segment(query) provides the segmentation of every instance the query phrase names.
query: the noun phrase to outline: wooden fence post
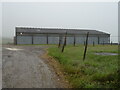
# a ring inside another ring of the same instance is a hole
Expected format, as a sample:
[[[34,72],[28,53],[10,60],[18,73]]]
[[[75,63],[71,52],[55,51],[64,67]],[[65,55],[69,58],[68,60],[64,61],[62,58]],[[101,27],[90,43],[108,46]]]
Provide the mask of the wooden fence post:
[[[95,46],[94,40],[93,42],[93,46]]]
[[[66,46],[67,42],[67,33],[66,31],[65,42],[64,46]]]
[[[89,32],[87,32],[86,40],[84,52],[83,60],[85,60],[87,48],[88,44],[88,40]]]
[[[74,34],[74,47],[76,43],[76,39]]]
[[[48,43],[48,35],[47,33],[46,40],[47,45]]]
[[[58,49],[61,45],[61,39],[59,35],[59,40]]]
[[[66,42],[67,30],[66,32],[63,45],[61,53],[62,51],[63,53],[64,49]]]

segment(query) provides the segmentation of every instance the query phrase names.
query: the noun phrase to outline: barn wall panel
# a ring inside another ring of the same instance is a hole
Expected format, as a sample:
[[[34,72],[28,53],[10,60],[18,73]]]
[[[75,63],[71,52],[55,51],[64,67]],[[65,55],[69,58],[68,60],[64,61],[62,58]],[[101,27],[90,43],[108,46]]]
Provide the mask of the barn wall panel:
[[[66,44],[73,44],[74,42],[74,37],[67,37],[66,40]]]
[[[33,36],[33,44],[47,44],[47,40],[46,36]]]
[[[88,40],[88,44],[93,44],[94,41],[94,44],[98,44],[98,37],[89,37]]]
[[[17,36],[17,44],[32,44],[32,36]]]
[[[48,44],[58,44],[59,42],[59,37],[56,37],[52,36],[54,37],[50,36],[48,38]]]
[[[104,43],[109,43],[109,37],[100,37],[100,43],[101,45],[104,41]]]
[[[82,36],[84,37],[76,37],[76,44],[84,44],[84,42],[86,39],[86,37]]]

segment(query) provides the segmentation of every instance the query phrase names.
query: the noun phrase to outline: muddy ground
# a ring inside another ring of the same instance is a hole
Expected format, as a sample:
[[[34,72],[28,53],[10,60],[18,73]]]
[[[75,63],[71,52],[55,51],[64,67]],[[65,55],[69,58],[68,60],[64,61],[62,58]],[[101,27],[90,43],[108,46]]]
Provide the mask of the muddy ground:
[[[9,45],[6,45],[2,46],[2,87],[5,88],[61,88],[64,86],[60,85],[60,84],[58,80],[60,80],[59,79],[53,71],[44,61],[45,60],[41,58],[42,56],[45,52],[45,48],[47,48],[47,46],[19,46]]]

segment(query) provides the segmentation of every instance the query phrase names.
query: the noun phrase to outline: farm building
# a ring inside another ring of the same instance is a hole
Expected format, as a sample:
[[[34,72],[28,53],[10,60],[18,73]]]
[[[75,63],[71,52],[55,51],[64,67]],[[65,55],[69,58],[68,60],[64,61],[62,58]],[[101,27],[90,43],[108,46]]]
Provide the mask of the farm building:
[[[75,42],[77,44],[84,44],[86,39],[86,35],[88,31],[89,33],[88,44],[92,44],[94,42],[96,44],[110,43],[110,34],[103,32],[95,30],[91,30],[79,29],[69,29],[53,28],[32,28],[20,27],[16,27],[16,34],[14,40],[15,44],[58,44],[61,39],[62,43],[66,34],[67,31],[66,45],[67,44],[73,44]]]

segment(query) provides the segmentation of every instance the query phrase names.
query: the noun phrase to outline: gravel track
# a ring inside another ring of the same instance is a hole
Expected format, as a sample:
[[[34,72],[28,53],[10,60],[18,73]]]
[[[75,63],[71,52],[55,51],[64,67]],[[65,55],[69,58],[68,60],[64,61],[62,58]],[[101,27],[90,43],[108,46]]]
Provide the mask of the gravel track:
[[[2,47],[2,87],[5,88],[56,88],[60,87],[55,79],[55,75],[50,69],[44,62],[44,60],[39,57],[42,56],[45,51],[43,50],[47,47],[45,46],[11,46],[13,45],[9,46],[7,45]]]

